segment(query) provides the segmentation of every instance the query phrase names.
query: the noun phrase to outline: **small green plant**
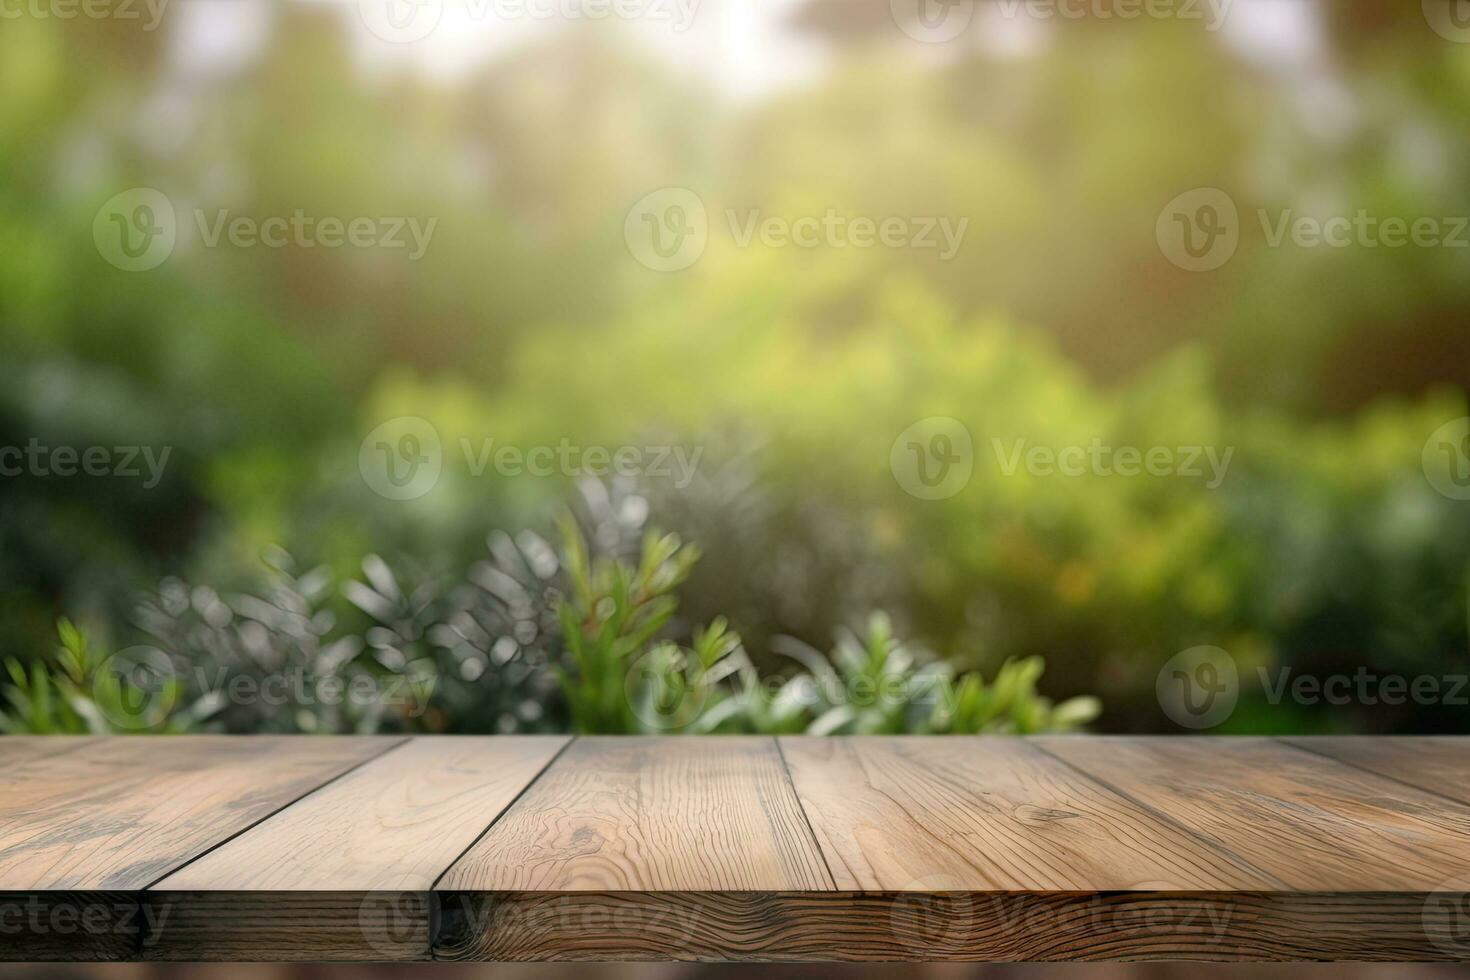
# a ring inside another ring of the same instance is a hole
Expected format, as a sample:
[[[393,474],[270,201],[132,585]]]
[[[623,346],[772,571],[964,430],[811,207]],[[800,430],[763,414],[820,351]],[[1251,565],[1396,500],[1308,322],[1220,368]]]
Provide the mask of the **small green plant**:
[[[979,673],[968,673],[960,678],[951,696],[938,706],[931,718],[932,731],[963,734],[994,732],[1021,734],[1069,732],[1094,721],[1101,714],[1101,701],[1091,696],[1074,697],[1057,704],[1035,691],[1036,683],[1046,668],[1042,657],[1033,656],[1022,660],[1008,660],[1001,667],[994,680],[988,686]]]
[[[738,634],[730,630],[723,616],[701,630],[696,631],[688,648],[667,641],[657,644],[630,667],[625,679],[625,695],[642,731],[699,734],[738,727],[749,707],[729,680],[753,671]]]
[[[99,656],[83,630],[63,617],[57,624],[60,645],[52,658],[33,661],[29,669],[13,657],[4,662],[11,683],[4,693],[10,709],[0,712],[0,730],[12,734],[101,734],[150,732],[176,732],[188,729],[202,714],[197,705],[188,710],[175,710],[183,695],[183,685],[167,667],[144,678],[148,666],[143,656],[117,655]],[[162,652],[149,650],[148,654],[162,659]]]
[[[896,638],[889,618],[879,611],[871,616],[863,636],[844,631],[829,657],[791,638],[781,638],[778,651],[799,661],[806,669],[781,687],[774,698],[759,703],[750,716],[757,729],[781,732],[804,730],[810,734],[947,734],[1059,732],[1073,730],[1098,717],[1101,704],[1093,697],[1079,697],[1057,704],[1037,693],[1036,684],[1046,666],[1039,656],[1005,663],[989,685],[977,671],[958,676],[949,664]]]
[[[637,565],[613,556],[592,556],[580,529],[569,516],[560,520],[563,565],[571,592],[557,607],[568,663],[556,672],[568,704],[574,730],[586,733],[625,733],[657,727],[639,716],[669,703],[669,693],[679,687],[688,661],[683,650],[669,643],[648,647],[678,609],[674,590],[685,580],[699,556],[698,548],[671,534],[645,533]],[[701,634],[697,660],[725,655],[731,638],[722,621]]]

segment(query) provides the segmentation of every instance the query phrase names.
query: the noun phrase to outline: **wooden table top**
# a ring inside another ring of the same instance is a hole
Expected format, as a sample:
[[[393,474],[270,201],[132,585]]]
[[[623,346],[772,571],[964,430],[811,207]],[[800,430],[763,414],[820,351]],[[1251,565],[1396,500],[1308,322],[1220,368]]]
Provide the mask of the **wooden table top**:
[[[0,737],[0,960],[927,960],[1210,959],[1470,960],[1470,738],[974,737],[274,737],[177,736],[116,738]]]

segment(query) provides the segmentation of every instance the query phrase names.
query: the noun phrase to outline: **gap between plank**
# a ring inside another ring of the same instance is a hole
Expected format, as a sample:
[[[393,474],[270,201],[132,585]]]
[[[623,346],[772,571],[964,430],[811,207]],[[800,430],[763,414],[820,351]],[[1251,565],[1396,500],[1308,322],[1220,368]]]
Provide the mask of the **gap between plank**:
[[[781,736],[771,736],[778,753],[786,780],[801,813],[814,847],[823,864],[833,891],[838,891],[835,878],[825,851],[817,838],[809,815],[789,769],[789,764],[784,754],[784,747],[781,742]]]
[[[1272,882],[1282,891],[1292,893],[1297,891],[1281,879],[1256,865],[1213,839],[1198,833],[1172,816],[1139,799],[1080,767],[1069,760],[1050,751],[1041,745],[1026,739],[1025,744],[1036,751],[1056,761],[1113,794],[1139,807],[1161,821],[1170,825],[1187,836]]]
[[[429,885],[429,893],[432,895],[442,878],[506,815],[581,736],[572,735],[502,809],[487,824],[465,848],[452,860],[446,866]],[[431,915],[430,947],[431,953],[438,938],[436,934],[437,915]],[[437,911],[437,903],[431,903],[431,908]]]
[[[311,795],[412,741],[413,736],[401,738],[384,749],[354,764],[321,783],[309,789],[236,832],[216,842],[160,876],[139,891],[139,895],[152,889],[167,878],[244,834]],[[283,736],[306,738],[313,736]]]
[[[1284,737],[1272,737],[1270,740],[1289,749],[1295,750],[1337,763],[1372,778],[1388,781],[1438,798],[1451,803],[1462,809],[1470,805],[1470,801],[1454,797],[1403,779],[1370,769],[1350,760],[1331,755],[1291,740],[1290,736]]]

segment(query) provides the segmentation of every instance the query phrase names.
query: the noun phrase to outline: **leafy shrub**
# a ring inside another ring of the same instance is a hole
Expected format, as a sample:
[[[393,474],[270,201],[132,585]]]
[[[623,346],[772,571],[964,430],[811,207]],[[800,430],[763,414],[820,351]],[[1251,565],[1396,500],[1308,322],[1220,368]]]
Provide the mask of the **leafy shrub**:
[[[562,521],[563,564],[571,584],[570,595],[557,607],[570,666],[558,672],[571,712],[573,724],[578,731],[597,733],[624,732],[637,727],[625,680],[635,659],[645,653],[650,642],[662,631],[678,606],[673,590],[685,579],[698,556],[697,547],[684,545],[676,536],[649,532],[644,539],[641,556],[636,567],[613,557],[592,558],[579,531],[569,521]],[[659,658],[669,660],[669,653],[665,650]]]
[[[270,575],[262,593],[222,597],[212,589],[169,579],[139,606],[137,622],[169,669],[155,700],[171,709],[153,728],[174,731],[202,723],[226,731],[317,732],[402,730],[511,732],[552,728],[565,716],[572,730],[585,733],[685,732],[846,733],[1066,731],[1096,716],[1096,701],[1080,698],[1055,706],[1034,690],[1042,669],[1040,658],[1005,665],[991,685],[897,639],[886,614],[873,614],[863,637],[843,633],[829,657],[791,638],[779,638],[779,651],[802,668],[792,676],[763,676],[723,616],[678,641],[677,592],[699,560],[700,550],[675,535],[646,530],[636,551],[626,554],[622,534],[604,535],[596,548],[570,513],[559,520],[559,548],[533,534],[489,536],[490,557],[472,566],[464,582],[449,590],[417,568],[396,571],[375,554],[362,561],[362,576],[338,587],[323,566],[298,574],[293,558],[279,550],[269,556]],[[11,713],[0,718],[7,731],[106,731],[125,690],[95,663],[80,632],[62,622],[63,648],[55,663],[9,664]],[[363,629],[343,628],[333,604],[338,595],[367,617]],[[409,692],[410,701],[382,696],[387,691]]]
[[[137,731],[138,699],[156,696],[169,708],[180,701],[183,686],[177,679],[165,678],[157,691],[134,690],[129,670],[111,670],[113,657],[100,655],[90,644],[85,632],[63,617],[57,624],[60,645],[52,661],[34,660],[29,669],[13,657],[4,661],[11,683],[4,692],[9,711],[0,711],[0,732],[36,734],[115,734]],[[150,731],[177,732],[190,728],[202,712],[196,711],[170,711],[148,724]]]
[[[981,733],[996,732],[1024,734],[1072,730],[1097,718],[1102,706],[1094,697],[1076,697],[1056,706],[1034,689],[1046,666],[1040,657],[1005,662],[989,685],[977,671],[958,675],[953,666],[894,637],[888,616],[875,612],[863,636],[844,631],[827,659],[810,650],[803,662],[819,665],[820,674],[811,675],[813,689],[826,696],[817,701],[819,714],[806,729],[813,734]]]

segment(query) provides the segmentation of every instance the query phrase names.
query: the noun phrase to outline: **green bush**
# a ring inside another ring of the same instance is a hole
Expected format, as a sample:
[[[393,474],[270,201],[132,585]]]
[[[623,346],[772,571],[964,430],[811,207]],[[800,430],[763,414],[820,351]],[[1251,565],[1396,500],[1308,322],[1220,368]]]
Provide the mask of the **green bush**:
[[[1035,691],[1041,660],[1005,664],[991,684],[895,639],[887,615],[873,614],[864,637],[843,635],[829,657],[784,637],[782,652],[801,667],[795,674],[763,676],[723,616],[689,634],[687,645],[676,636],[677,591],[699,559],[699,549],[673,535],[647,531],[631,557],[594,549],[570,515],[559,521],[560,549],[544,551],[542,539],[491,535],[492,560],[474,566],[460,588],[445,592],[431,579],[396,571],[375,554],[362,562],[363,577],[335,588],[323,567],[298,574],[285,552],[271,555],[269,584],[262,594],[223,598],[213,590],[168,580],[139,606],[137,621],[154,646],[143,649],[163,663],[153,689],[134,693],[165,709],[146,725],[123,725],[120,730],[176,731],[195,727],[236,732],[523,731],[555,728],[559,718],[578,733],[946,733],[1066,731],[1097,716],[1095,699],[1076,699],[1056,706]],[[63,648],[54,662],[8,663],[10,712],[0,717],[6,731],[113,731],[127,704],[127,673],[116,677],[95,661],[81,632],[62,621]],[[333,599],[337,594],[369,618],[355,628],[341,627]],[[261,697],[282,677],[296,697]],[[384,695],[388,690],[409,693],[408,704]],[[327,686],[348,696],[323,697]],[[359,686],[373,696],[352,698]]]
[[[165,676],[154,689],[127,668],[137,664],[117,663],[113,657],[99,654],[89,642],[86,633],[64,618],[56,624],[60,645],[52,660],[33,660],[28,667],[12,657],[4,661],[10,683],[4,691],[8,710],[0,711],[0,731],[13,734],[123,734],[146,730],[158,732],[182,732],[192,727],[208,710],[196,704],[188,710],[174,710],[184,694],[179,680]],[[150,701],[161,708],[152,719],[143,715]]]

